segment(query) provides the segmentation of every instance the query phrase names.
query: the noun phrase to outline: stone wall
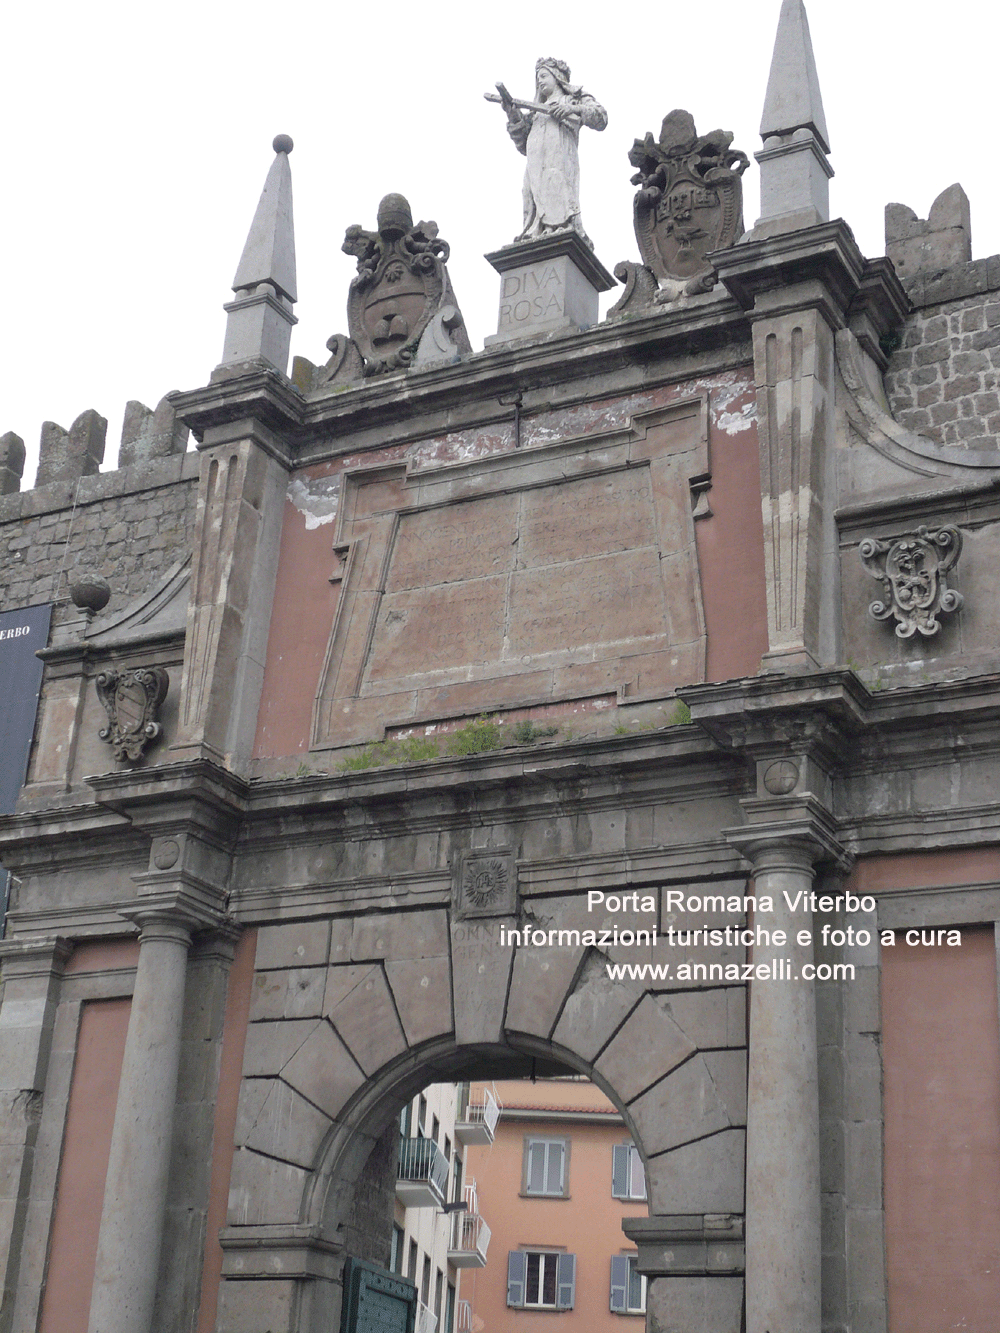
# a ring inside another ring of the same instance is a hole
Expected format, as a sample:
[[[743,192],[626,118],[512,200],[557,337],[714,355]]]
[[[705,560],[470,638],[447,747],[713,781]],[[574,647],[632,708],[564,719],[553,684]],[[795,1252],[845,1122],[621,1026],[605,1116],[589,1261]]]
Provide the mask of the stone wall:
[[[118,611],[154,585],[170,566],[190,552],[197,496],[198,455],[192,452],[68,482],[55,482],[24,492],[0,496],[0,608],[8,610],[67,597],[65,575],[81,567],[103,575],[112,587],[108,613]]]
[[[353,1208],[346,1229],[345,1246],[347,1254],[384,1267],[389,1267],[400,1133],[398,1119],[394,1118],[372,1150],[363,1170],[363,1185],[355,1192]]]
[[[901,347],[892,354],[885,379],[885,388],[893,416],[907,428],[947,446],[974,449],[996,448],[1000,434],[1000,255],[951,268],[944,272],[918,275],[906,284],[908,293],[916,308],[905,327]]]

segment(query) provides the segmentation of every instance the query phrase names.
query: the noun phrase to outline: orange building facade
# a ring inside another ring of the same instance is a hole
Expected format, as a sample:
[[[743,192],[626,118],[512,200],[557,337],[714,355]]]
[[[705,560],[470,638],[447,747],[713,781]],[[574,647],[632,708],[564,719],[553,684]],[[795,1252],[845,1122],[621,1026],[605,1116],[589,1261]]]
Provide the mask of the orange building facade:
[[[480,1206],[493,1231],[487,1267],[463,1278],[462,1295],[472,1305],[472,1333],[566,1333],[586,1329],[588,1333],[632,1333],[631,1317],[645,1314],[645,1281],[636,1269],[637,1251],[622,1230],[622,1219],[647,1215],[645,1173],[620,1113],[596,1086],[582,1077],[499,1082],[495,1092],[504,1107],[493,1144],[467,1149],[467,1172],[477,1180]]]

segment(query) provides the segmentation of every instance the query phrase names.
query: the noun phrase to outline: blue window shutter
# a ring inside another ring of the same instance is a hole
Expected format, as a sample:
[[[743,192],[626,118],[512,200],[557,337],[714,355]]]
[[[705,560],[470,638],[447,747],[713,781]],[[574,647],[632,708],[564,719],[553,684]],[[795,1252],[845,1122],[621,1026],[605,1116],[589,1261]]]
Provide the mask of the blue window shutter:
[[[630,1197],[637,1199],[646,1199],[646,1184],[644,1166],[638,1150],[633,1147],[631,1151],[631,1166]]]
[[[628,1308],[628,1286],[629,1260],[627,1256],[611,1256],[610,1310],[616,1313],[626,1313]]]
[[[524,1301],[527,1254],[522,1251],[509,1252],[508,1259],[507,1306],[523,1307]]]
[[[629,1162],[631,1150],[631,1144],[613,1145],[613,1169],[612,1194],[614,1198],[624,1199],[628,1197],[629,1173]]]
[[[529,1140],[527,1147],[528,1159],[526,1178],[526,1192],[530,1194],[541,1194],[545,1192],[545,1169],[546,1155],[544,1142],[533,1140]]]
[[[548,1146],[548,1168],[545,1192],[550,1195],[565,1194],[565,1148],[562,1142],[550,1142]]]
[[[576,1256],[571,1254],[560,1254],[558,1258],[557,1273],[557,1309],[572,1309],[575,1301],[575,1286]]]

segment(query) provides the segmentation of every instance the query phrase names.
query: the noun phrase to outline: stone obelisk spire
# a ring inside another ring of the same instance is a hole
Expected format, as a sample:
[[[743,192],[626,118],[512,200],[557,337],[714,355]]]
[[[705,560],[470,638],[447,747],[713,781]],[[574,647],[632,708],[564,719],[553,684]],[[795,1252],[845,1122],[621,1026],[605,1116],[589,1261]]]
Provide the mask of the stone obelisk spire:
[[[802,0],[783,0],[770,70],[760,129],[764,147],[755,156],[760,165],[761,215],[752,233],[756,238],[797,230],[829,220],[829,180],[834,174],[827,157],[830,146],[806,12]]]
[[[292,326],[297,322],[291,308],[297,299],[291,175],[288,156],[294,144],[288,135],[279,135],[272,141],[276,156],[268,173],[233,283],[236,299],[224,307],[228,316],[222,364],[225,368],[246,362],[262,362],[285,374],[287,367]]]

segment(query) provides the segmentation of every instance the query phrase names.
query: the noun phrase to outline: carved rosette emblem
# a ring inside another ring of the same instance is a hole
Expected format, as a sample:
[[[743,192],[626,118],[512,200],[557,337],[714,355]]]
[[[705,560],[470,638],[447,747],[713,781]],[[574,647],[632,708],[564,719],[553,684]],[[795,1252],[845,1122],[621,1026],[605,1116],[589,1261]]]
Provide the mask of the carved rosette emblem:
[[[462,918],[507,916],[514,914],[516,907],[516,867],[513,854],[510,850],[491,849],[484,852],[466,853],[461,861],[457,880],[455,907],[457,916]]]
[[[871,603],[868,611],[877,620],[896,619],[895,634],[901,638],[909,638],[918,632],[927,637],[940,631],[939,615],[960,609],[964,600],[961,594],[947,585],[947,575],[958,560],[962,547],[962,535],[956,527],[947,526],[934,530],[921,526],[915,533],[884,540],[869,538],[861,542],[859,551],[866,570],[883,585],[884,597]]]
[[[376,232],[367,231],[355,224],[347,229],[342,249],[357,258],[358,274],[351,284],[348,297],[349,332],[362,357],[365,377],[408,368],[414,360],[423,335],[438,314],[447,320],[455,355],[471,351],[445,265],[451,249],[439,236],[436,222],[413,222],[408,201],[399,194],[386,195],[379,206]]]
[[[159,709],[167,693],[169,678],[166,669],[156,667],[104,671],[94,679],[98,695],[108,715],[109,724],[100,730],[100,737],[111,744],[116,758],[137,761],[146,747],[161,735],[163,726],[157,721]]]
[[[698,137],[693,119],[687,111],[676,110],[664,119],[658,141],[649,132],[630,149],[629,160],[638,171],[631,181],[640,187],[634,199],[634,231],[644,263],[660,281],[671,280],[685,283],[688,292],[710,288],[714,275],[705,255],[734,245],[743,232],[741,176],[750,163],[744,152],[731,149],[733,134],[720,130]]]

